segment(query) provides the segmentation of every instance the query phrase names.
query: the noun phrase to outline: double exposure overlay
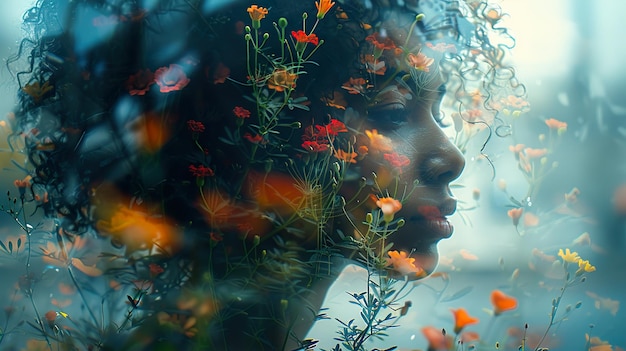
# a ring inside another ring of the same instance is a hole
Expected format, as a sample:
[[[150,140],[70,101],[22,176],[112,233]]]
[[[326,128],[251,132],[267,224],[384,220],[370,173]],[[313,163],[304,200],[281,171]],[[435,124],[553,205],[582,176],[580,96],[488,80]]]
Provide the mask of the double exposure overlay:
[[[545,88],[535,80],[523,78],[516,68],[517,37],[509,27],[513,22],[505,3],[482,0],[141,0],[38,0],[23,10],[21,38],[5,59],[14,102],[0,122],[2,179],[7,198],[0,202],[0,259],[6,282],[1,290],[4,313],[0,313],[0,349],[15,350],[528,350],[622,350],[626,342],[613,326],[620,316],[620,293],[606,285],[619,261],[626,207],[626,170],[615,165],[602,186],[590,185],[571,171],[573,149],[597,137],[604,139],[616,164],[624,154],[624,128],[603,126],[625,110],[604,95],[600,82],[589,82],[590,90],[554,92],[560,108],[551,108],[532,91]]]

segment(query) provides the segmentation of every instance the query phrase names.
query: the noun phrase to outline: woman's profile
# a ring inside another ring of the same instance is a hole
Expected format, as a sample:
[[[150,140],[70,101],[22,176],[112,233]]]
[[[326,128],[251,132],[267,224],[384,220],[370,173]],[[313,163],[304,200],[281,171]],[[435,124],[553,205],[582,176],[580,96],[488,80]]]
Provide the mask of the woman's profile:
[[[98,0],[41,0],[23,17],[31,32],[15,60],[27,59],[27,69],[17,73],[21,97],[15,115],[13,139],[23,138],[28,155],[28,199],[38,205],[52,221],[43,255],[47,263],[68,269],[72,282],[83,290],[74,310],[89,327],[65,329],[72,332],[43,333],[46,344],[62,342],[71,349],[117,349],[288,350],[315,346],[305,335],[320,314],[320,307],[328,288],[347,263],[361,264],[377,277],[372,289],[388,294],[366,302],[376,313],[400,301],[390,299],[393,283],[419,280],[434,272],[438,262],[437,243],[454,233],[448,217],[455,213],[457,202],[449,186],[463,171],[464,157],[442,130],[444,114],[439,110],[445,98],[454,109],[475,104],[499,87],[515,88],[514,77],[502,62],[504,50],[490,44],[485,33],[497,21],[486,2],[356,0],[332,1]],[[343,342],[357,350],[374,330],[371,324],[369,331],[345,332]]]

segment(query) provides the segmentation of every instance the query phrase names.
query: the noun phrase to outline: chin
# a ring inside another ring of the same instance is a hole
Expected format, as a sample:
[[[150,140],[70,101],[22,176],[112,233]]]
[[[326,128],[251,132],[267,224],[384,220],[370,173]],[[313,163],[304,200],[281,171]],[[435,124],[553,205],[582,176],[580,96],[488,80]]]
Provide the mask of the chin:
[[[413,281],[423,279],[432,274],[437,268],[439,260],[438,242],[442,239],[438,239],[428,242],[414,242],[410,243],[405,241],[395,240],[393,249],[404,251],[411,254],[408,256],[415,259],[414,265],[423,269],[426,274],[410,278],[409,280]]]

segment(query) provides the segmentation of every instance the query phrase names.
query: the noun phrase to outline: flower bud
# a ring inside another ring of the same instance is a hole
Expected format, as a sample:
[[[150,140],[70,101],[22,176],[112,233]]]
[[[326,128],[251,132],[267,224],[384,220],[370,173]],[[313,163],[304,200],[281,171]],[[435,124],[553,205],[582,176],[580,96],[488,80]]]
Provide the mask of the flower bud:
[[[359,181],[359,188],[361,188],[365,187],[367,183],[367,179],[365,177],[361,177]]]
[[[416,21],[418,22],[424,20],[425,16],[423,13],[419,13],[421,14],[416,15],[415,20]]]
[[[278,20],[278,26],[281,28],[286,28],[288,24],[288,22],[286,18],[282,17]]]

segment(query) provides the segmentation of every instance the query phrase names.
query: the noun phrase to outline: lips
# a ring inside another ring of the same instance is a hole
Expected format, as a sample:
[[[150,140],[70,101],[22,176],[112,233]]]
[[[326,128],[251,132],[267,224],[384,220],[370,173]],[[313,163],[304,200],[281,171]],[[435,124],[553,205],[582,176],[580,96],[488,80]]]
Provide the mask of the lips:
[[[439,207],[430,205],[422,205],[417,207],[417,214],[408,218],[408,224],[415,228],[420,234],[419,241],[437,241],[448,238],[452,235],[454,228],[445,216],[454,213],[456,206],[456,201],[452,200],[452,199],[445,204],[447,205]]]

